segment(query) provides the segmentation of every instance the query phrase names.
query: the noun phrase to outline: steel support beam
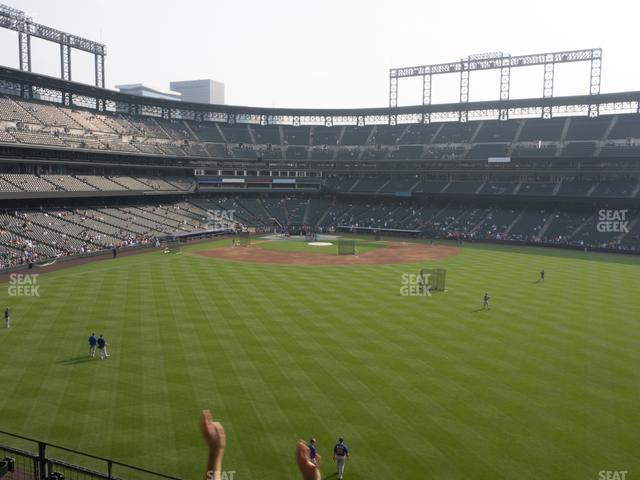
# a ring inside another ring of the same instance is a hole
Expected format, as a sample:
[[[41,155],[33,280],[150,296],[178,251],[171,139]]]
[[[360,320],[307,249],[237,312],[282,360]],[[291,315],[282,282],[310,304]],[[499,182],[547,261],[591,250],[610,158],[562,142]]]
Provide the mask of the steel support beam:
[[[394,76],[390,76],[389,99],[389,108],[396,108],[398,99],[398,78]]]
[[[460,71],[459,97],[459,103],[467,103],[469,100],[469,89],[470,73],[468,63],[464,62],[461,62]]]
[[[61,78],[67,81],[71,81],[71,49],[68,45],[60,44],[60,51],[61,73]]]
[[[19,52],[19,66],[20,70],[27,71],[31,72],[32,68],[31,63],[31,37],[28,33],[18,32]]]
[[[600,95],[601,77],[601,68],[602,66],[601,51],[591,59],[590,70],[590,95]],[[597,103],[589,103],[588,116],[592,118],[598,117],[600,113],[599,104]]]
[[[61,73],[61,77],[63,80],[70,81],[72,80],[71,75],[71,47],[63,42],[60,46],[60,55]],[[63,105],[70,106],[72,103],[72,96],[69,92],[63,91],[62,94],[62,101]]]
[[[601,48],[588,49],[557,52],[511,56],[500,53],[470,56],[462,60],[468,62],[469,71],[499,69],[504,66],[519,67],[542,65],[549,63],[565,63],[589,61],[593,58],[601,58],[602,52]],[[396,68],[390,69],[390,77],[402,78],[420,76],[428,72],[434,74],[456,73],[462,71],[462,61],[411,67]]]
[[[94,57],[95,71],[95,85],[100,88],[105,88],[105,82],[104,55],[100,55],[96,54]]]
[[[500,100],[504,101],[509,100],[510,96],[510,78],[511,68],[508,63],[508,58],[503,59],[503,64],[500,69]]]
[[[543,98],[549,98],[553,97],[554,72],[554,64],[555,63],[551,62],[544,65],[543,86]]]

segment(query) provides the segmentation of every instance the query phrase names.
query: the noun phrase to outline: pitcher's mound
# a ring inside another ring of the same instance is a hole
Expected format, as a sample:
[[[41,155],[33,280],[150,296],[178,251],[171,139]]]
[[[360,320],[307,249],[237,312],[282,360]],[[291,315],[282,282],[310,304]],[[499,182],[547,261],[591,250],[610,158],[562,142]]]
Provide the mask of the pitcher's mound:
[[[199,255],[225,260],[255,263],[301,265],[322,265],[326,266],[341,265],[369,265],[414,263],[424,261],[443,259],[456,254],[460,251],[457,247],[404,242],[390,242],[384,247],[373,249],[359,255],[322,255],[309,253],[262,249],[256,246],[240,247],[229,247],[219,248],[198,252]]]

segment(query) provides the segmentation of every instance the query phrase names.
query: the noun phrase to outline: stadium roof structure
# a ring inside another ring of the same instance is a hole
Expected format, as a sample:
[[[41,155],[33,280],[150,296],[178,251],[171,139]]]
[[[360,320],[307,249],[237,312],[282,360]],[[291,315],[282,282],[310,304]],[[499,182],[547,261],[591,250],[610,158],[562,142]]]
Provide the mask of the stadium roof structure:
[[[213,121],[231,124],[280,125],[322,125],[327,126],[354,125],[358,126],[440,122],[486,120],[505,120],[519,118],[547,118],[570,116],[596,116],[601,114],[640,113],[640,91],[556,97],[406,106],[391,108],[322,109],[274,108],[227,105],[211,105],[142,97],[124,94],[116,91],[5,67],[0,67],[0,92],[25,98],[44,99],[63,105],[106,112],[117,112],[166,119],[185,119],[199,121]],[[506,111],[507,115],[500,114]]]
[[[164,92],[147,86],[141,83],[135,83],[133,84],[126,84],[116,85],[115,87],[122,92],[138,96],[153,98],[162,98],[172,100],[181,101],[181,94],[173,92]]]

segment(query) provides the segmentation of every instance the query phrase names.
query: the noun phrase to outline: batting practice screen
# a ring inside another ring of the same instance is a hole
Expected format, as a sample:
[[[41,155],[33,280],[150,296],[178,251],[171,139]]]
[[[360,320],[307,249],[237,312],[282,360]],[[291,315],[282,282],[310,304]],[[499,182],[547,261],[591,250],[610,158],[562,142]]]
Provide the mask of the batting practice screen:
[[[165,247],[164,248],[165,252],[176,253],[180,252],[181,243],[179,240],[175,239],[171,239],[163,242],[160,244]]]
[[[238,242],[238,245],[243,246],[249,246],[251,243],[251,237],[250,233],[246,232],[243,232],[238,234],[236,238]]]
[[[355,240],[338,240],[338,255],[355,255],[356,251],[355,244]]]
[[[446,270],[441,268],[433,268],[431,269],[421,269],[420,274],[421,282],[426,286],[431,286],[432,291],[445,291],[446,275]]]

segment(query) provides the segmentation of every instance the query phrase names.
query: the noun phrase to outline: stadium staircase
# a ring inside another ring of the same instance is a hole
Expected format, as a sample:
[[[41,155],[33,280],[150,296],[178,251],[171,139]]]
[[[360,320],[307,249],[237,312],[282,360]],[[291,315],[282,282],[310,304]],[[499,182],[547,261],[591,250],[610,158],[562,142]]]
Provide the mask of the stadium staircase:
[[[595,214],[590,216],[582,223],[570,234],[569,238],[572,239],[578,235],[587,225],[591,224],[595,216]]]
[[[512,193],[513,195],[517,195],[522,187],[523,183],[524,182],[518,182],[518,183],[514,189]]]
[[[503,234],[508,235],[513,228],[520,220],[524,215],[526,208],[523,208],[517,216],[511,223],[507,228]]]
[[[331,212],[332,205],[329,205],[319,217],[316,223],[314,224],[317,226],[322,225],[324,221],[329,214],[330,210]]]
[[[619,235],[616,239],[617,243],[622,243],[623,240],[633,232],[635,231],[635,227],[640,223],[640,218],[636,217],[636,218],[630,222],[628,228],[628,232],[624,232]]]
[[[386,181],[377,189],[375,193],[378,193],[392,181],[392,179],[391,177]]]
[[[586,193],[585,196],[587,197],[591,197],[593,193],[597,188],[600,184],[602,182],[595,182],[591,187]]]
[[[569,130],[571,122],[571,117],[567,117],[563,126],[558,145],[554,157],[560,157],[566,142],[567,134]]]
[[[543,238],[546,232],[554,221],[556,217],[556,213],[557,213],[554,209],[551,213],[551,214],[543,226],[538,233],[539,237]]]

